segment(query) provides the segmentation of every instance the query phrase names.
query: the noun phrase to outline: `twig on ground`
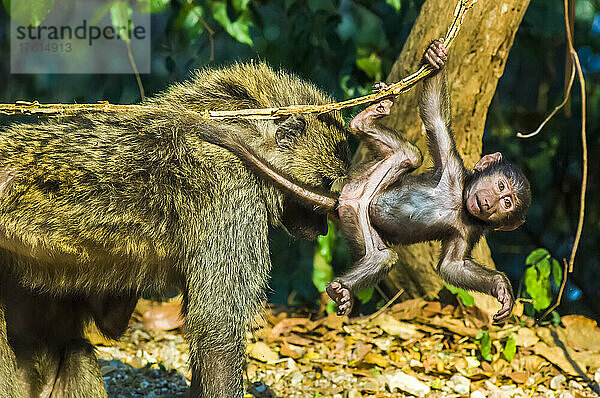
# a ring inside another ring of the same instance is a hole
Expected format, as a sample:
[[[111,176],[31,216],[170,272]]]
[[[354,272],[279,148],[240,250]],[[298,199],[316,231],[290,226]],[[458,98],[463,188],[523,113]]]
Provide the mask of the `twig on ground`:
[[[376,312],[370,315],[364,319],[360,320],[361,324],[363,322],[367,322],[375,318],[381,314],[399,298],[399,296],[403,294],[405,290],[404,289],[400,289],[387,303]]]

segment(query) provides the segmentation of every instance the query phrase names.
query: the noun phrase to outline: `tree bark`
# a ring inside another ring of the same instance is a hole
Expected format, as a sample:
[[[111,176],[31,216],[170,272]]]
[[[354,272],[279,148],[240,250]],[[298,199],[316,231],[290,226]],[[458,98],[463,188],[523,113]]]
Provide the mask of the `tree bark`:
[[[466,168],[471,168],[481,156],[482,140],[487,112],[499,79],[502,74],[517,30],[530,0],[515,0],[493,1],[481,0],[468,12],[460,32],[449,52],[447,70],[452,109],[453,130],[457,141],[457,148],[463,157]],[[399,254],[399,261],[384,283],[392,290],[405,289],[410,297],[434,298],[444,284],[434,271],[438,261],[439,243],[429,242],[415,245],[395,247]],[[424,51],[431,40],[442,37],[452,20],[455,2],[446,0],[427,0],[422,7],[420,14],[387,80],[388,84],[397,81],[417,69]],[[418,88],[397,98],[392,114],[386,123],[397,130],[420,148],[425,156],[425,161],[421,171],[432,164],[427,150],[425,132],[417,111]],[[494,267],[489,247],[483,238],[473,252],[474,259],[487,266]]]

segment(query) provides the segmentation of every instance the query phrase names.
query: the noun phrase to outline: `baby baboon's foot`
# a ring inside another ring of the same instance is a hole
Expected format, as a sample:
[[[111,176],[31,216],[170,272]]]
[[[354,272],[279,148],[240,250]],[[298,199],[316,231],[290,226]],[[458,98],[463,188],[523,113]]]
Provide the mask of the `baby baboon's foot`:
[[[377,119],[390,114],[391,107],[393,106],[393,101],[390,99],[385,99],[377,103],[371,105],[354,117],[350,123],[350,130],[355,132],[360,131],[366,131],[368,126],[373,123],[373,119]]]
[[[337,304],[338,308],[337,315],[347,315],[351,312],[352,308],[352,298],[350,290],[346,288],[338,281],[333,281],[327,285],[326,290],[331,299]]]
[[[432,67],[436,70],[441,70],[444,66],[447,59],[447,49],[444,43],[444,39],[440,38],[431,42],[428,48],[423,56],[422,62]]]
[[[391,107],[392,107],[394,103],[391,99],[385,99],[376,104],[376,110],[377,114],[375,114],[371,117],[376,118],[384,116],[389,115],[391,111]]]

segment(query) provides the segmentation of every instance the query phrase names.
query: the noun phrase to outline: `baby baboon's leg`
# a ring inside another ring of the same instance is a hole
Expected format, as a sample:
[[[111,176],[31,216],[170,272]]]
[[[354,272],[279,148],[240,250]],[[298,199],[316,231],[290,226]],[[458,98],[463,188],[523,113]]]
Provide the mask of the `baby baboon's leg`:
[[[366,108],[353,118],[349,127],[350,131],[356,135],[367,144],[372,151],[379,157],[384,158],[388,157],[399,151],[406,151],[406,145],[410,146],[410,150],[419,152],[418,149],[403,138],[394,130],[387,127],[379,122],[379,119],[390,114],[393,103],[392,99],[385,99],[377,103],[373,104]]]
[[[416,147],[401,137],[394,131],[378,123],[378,119],[389,114],[393,101],[385,100],[370,106],[356,116],[350,124],[350,129],[365,140],[371,149],[384,158],[355,176],[343,187],[339,200],[338,212],[341,220],[341,228],[345,236],[351,241],[351,245],[360,249],[356,252],[364,253],[362,258],[345,274],[328,285],[327,292],[338,305],[338,314],[348,314],[352,308],[352,292],[375,283],[383,276],[396,261],[397,255],[383,241],[378,233],[371,225],[369,214],[369,206],[376,194],[396,181],[404,174],[413,170],[421,164],[422,156]]]

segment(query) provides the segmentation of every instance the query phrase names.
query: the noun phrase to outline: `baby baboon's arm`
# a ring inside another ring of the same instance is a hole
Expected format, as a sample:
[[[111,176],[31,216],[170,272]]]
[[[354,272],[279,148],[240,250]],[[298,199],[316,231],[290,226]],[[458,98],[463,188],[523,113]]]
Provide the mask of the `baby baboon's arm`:
[[[440,71],[431,77],[424,80],[421,94],[419,98],[419,113],[426,130],[430,153],[434,162],[434,170],[441,172],[448,169],[451,177],[461,178],[461,174],[456,172],[463,168],[462,161],[457,151],[453,133],[450,127],[451,121],[450,99],[447,89],[446,73],[443,69],[445,65],[447,50],[442,39],[432,42],[423,57],[423,62]]]
[[[442,242],[442,250],[437,270],[441,277],[448,283],[454,286],[467,290],[476,291],[494,296],[502,305],[501,309],[493,316],[494,321],[499,322],[505,320],[511,313],[515,301],[511,285],[506,275],[498,271],[482,266],[471,259],[471,251],[468,247],[467,243],[462,237],[457,237]]]

